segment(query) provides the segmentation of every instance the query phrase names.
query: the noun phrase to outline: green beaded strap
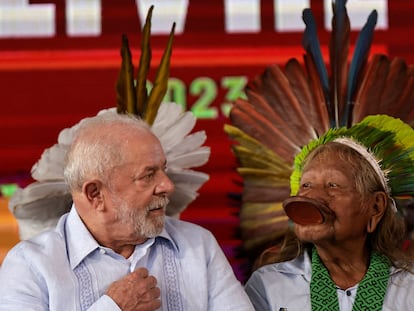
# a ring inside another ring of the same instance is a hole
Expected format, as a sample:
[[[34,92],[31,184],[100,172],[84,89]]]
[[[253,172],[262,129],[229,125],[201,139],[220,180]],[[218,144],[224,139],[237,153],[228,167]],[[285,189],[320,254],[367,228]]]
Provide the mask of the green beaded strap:
[[[374,252],[371,256],[370,263],[368,270],[362,281],[358,285],[357,293],[354,305],[352,311],[364,311],[368,310],[373,311],[381,311],[388,283],[390,266],[389,260],[384,256]],[[312,249],[312,274],[310,286],[312,311],[339,311],[339,306],[336,287],[331,278],[328,271],[321,261],[315,248]]]

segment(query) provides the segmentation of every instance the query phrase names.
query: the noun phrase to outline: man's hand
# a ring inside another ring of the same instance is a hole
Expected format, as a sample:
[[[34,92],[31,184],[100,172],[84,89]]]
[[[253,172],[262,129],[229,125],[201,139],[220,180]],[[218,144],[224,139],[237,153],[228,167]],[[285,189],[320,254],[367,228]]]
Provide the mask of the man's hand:
[[[154,276],[150,276],[146,268],[140,268],[125,277],[111,284],[107,291],[107,295],[112,298],[123,311],[153,311],[161,307],[160,294],[160,289],[156,287],[157,281]]]

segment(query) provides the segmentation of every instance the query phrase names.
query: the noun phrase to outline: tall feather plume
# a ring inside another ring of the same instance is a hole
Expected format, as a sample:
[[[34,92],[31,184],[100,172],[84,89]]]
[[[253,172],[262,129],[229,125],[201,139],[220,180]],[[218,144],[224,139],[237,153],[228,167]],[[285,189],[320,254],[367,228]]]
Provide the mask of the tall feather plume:
[[[345,103],[346,81],[348,65],[347,61],[349,49],[350,24],[345,5],[346,0],[336,0],[333,4],[332,33],[329,45],[331,71],[330,92],[331,98],[330,103],[333,113],[333,120],[335,127],[340,127],[340,117],[344,110]]]
[[[411,126],[414,126],[414,122],[411,121],[414,120],[414,112],[412,108],[414,100],[414,65],[409,65],[407,69],[407,76],[408,78],[401,96],[398,101],[395,105],[396,112],[396,116],[400,118],[406,122],[411,124]]]
[[[152,14],[154,6],[150,6],[143,29],[142,33],[141,50],[136,86],[136,114],[142,117],[146,111],[148,98],[147,87],[147,79],[150,68],[152,53],[150,42],[150,38],[151,24]]]
[[[134,114],[138,114],[138,111],[136,109],[136,98],[134,90],[134,68],[132,62],[128,39],[126,35],[122,35],[121,57],[122,61],[116,85],[117,103],[117,111],[120,113],[130,112]]]
[[[302,114],[307,113],[307,122],[318,120],[307,126],[315,131],[315,135],[325,132],[329,125],[329,121],[327,116],[320,84],[318,80],[314,81],[316,85],[312,82],[310,82],[311,78],[310,68],[308,71],[308,77],[297,59],[290,59],[285,66],[285,73],[290,83],[290,86],[292,90],[299,102],[299,107],[302,107]],[[304,118],[303,114],[301,118]]]
[[[320,48],[320,44],[317,33],[317,29],[313,14],[310,9],[304,9],[302,16],[304,22],[306,26],[302,40],[302,44],[304,48],[309,56],[305,56],[307,63],[311,66],[315,68],[321,85],[324,97],[324,101],[326,105],[328,113],[329,119],[332,120],[333,118],[334,112],[330,104],[329,85],[329,79],[327,70],[325,65],[325,61],[322,56],[322,53]]]
[[[319,78],[315,63],[312,59],[311,55],[305,53],[304,58],[304,62],[308,78],[309,87],[312,92],[312,96],[315,107],[314,106],[315,114],[311,114],[311,120],[314,120],[313,125],[317,132],[317,135],[320,135],[326,131],[330,126],[330,121],[328,107],[326,103],[326,98],[321,80]]]
[[[376,106],[380,101],[380,95],[385,86],[385,82],[389,69],[389,59],[384,55],[377,54],[373,56],[371,60],[367,65],[366,71],[358,88],[356,91],[355,104],[353,111],[353,122],[357,122],[363,119],[364,116],[371,114],[376,110]]]
[[[369,55],[378,15],[374,9],[370,14],[357,39],[352,60],[348,63],[350,46],[350,24],[345,0],[337,0],[332,3],[333,12],[331,37],[329,43],[329,75],[326,64],[327,60],[323,59],[314,17],[310,9],[304,9],[302,15],[305,26],[302,44],[305,51],[302,64],[296,59],[289,59],[284,67],[273,63],[266,67],[263,72],[250,81],[245,90],[248,99],[236,99],[230,112],[230,124],[225,125],[224,130],[233,141],[232,150],[238,161],[238,172],[243,180],[243,190],[241,198],[240,227],[244,254],[254,261],[267,246],[276,244],[283,236],[288,223],[280,204],[289,194],[288,176],[292,174],[294,157],[308,143],[330,131],[350,127],[368,115],[380,113],[398,117],[408,123],[414,123],[414,67],[397,58],[392,60],[385,55]]]
[[[356,87],[357,89],[357,83],[360,83],[359,78],[361,71],[366,64],[369,54],[370,49],[372,42],[374,30],[377,22],[378,15],[376,9],[370,14],[367,22],[362,29],[358,37],[349,71],[348,77],[347,88],[346,106],[344,110],[341,126],[346,126],[348,127],[352,125],[352,112],[354,101],[353,103]]]
[[[311,137],[314,135],[312,126],[304,112],[303,108],[300,104],[300,99],[298,99],[290,82],[281,68],[276,65],[270,65],[265,71],[262,80],[262,87],[260,90],[274,110],[277,114],[285,117],[281,121],[286,125],[276,124],[281,128],[287,129],[286,128],[290,127],[294,134],[290,137],[289,137],[292,142],[298,145],[301,145],[305,142],[304,137]],[[291,70],[290,72],[292,75],[294,70],[298,70],[298,67],[289,66]],[[300,70],[299,74],[294,77],[300,77]],[[298,80],[295,82],[299,83],[302,81]],[[297,135],[297,133],[301,133],[301,135]]]
[[[390,59],[385,55],[377,54],[372,57],[366,68],[365,72],[362,76],[360,86],[356,91],[352,122],[356,123],[360,121],[367,115],[381,113],[401,118],[405,122],[410,124],[413,122],[414,112],[413,97],[414,87],[413,65],[407,65],[403,59],[398,58]]]
[[[170,34],[167,46],[165,50],[159,67],[155,78],[154,85],[151,91],[149,96],[144,118],[148,124],[152,125],[154,121],[159,107],[162,101],[167,90],[169,73],[171,53],[172,53],[172,46],[174,35],[175,27],[175,23],[174,23]]]
[[[150,42],[151,20],[154,6],[152,5],[148,11],[142,33],[141,52],[139,66],[136,79],[136,87],[134,84],[134,70],[131,53],[126,35],[123,35],[121,51],[122,61],[118,79],[116,84],[118,112],[124,113],[127,112],[138,116],[146,121],[149,125],[153,124],[159,108],[167,90],[171,55],[175,29],[175,23],[173,23],[166,48],[160,62],[155,78],[153,87],[148,95],[146,85],[151,62],[152,55]]]

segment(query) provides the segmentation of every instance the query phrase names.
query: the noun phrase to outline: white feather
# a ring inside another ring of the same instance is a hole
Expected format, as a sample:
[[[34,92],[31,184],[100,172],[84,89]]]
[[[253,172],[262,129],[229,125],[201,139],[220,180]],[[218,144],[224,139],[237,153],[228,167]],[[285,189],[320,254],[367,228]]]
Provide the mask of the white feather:
[[[196,121],[195,117],[189,112],[181,115],[180,118],[176,119],[176,123],[171,126],[163,133],[158,133],[156,134],[164,146],[165,144],[166,150],[170,149],[169,144],[173,143],[178,140],[180,140],[191,132],[195,125]]]
[[[197,191],[205,182],[209,180],[209,175],[205,173],[191,170],[168,170],[167,174],[169,178],[173,181],[176,187],[180,185],[181,187],[185,187],[187,191]]]
[[[66,154],[69,146],[59,144],[55,144],[55,145],[47,149],[43,152],[39,161],[32,166],[31,173],[33,178],[38,181],[52,180],[56,180],[63,179],[63,167]]]
[[[187,153],[183,154],[169,154],[167,157],[168,167],[178,167],[183,168],[198,167],[204,165],[208,161],[210,154],[210,147],[202,147]]]
[[[158,110],[157,115],[152,126],[153,131],[159,138],[161,134],[166,132],[172,126],[173,126],[184,112],[182,106],[178,104],[169,102],[170,103],[162,103]]]
[[[182,112],[182,109],[180,105],[173,103],[163,103],[160,107],[156,118],[152,127],[152,131],[159,139],[165,151],[171,150],[173,145],[175,145],[191,132],[195,125],[196,119],[191,112]]]
[[[175,185],[175,189],[174,193],[170,197],[170,202],[167,207],[167,214],[170,216],[178,217],[181,212],[192,202],[198,197],[198,189],[209,179],[209,175],[204,173],[188,170],[184,170],[179,172],[174,172],[174,174],[169,173],[169,177],[173,180]]]
[[[45,230],[55,227],[60,217],[70,209],[72,202],[71,195],[67,186],[63,181],[50,181],[48,182],[35,182],[23,189],[19,188],[9,200],[9,209],[16,218],[19,225],[19,235],[22,240],[29,238]]]
[[[202,146],[206,140],[206,136],[205,131],[199,131],[184,137],[179,141],[175,142],[175,144],[171,143],[170,148],[169,150],[164,150],[167,154],[169,153],[182,154],[196,149]]]
[[[63,180],[63,172],[64,160],[69,147],[72,142],[76,132],[82,123],[86,121],[90,117],[88,117],[81,120],[76,124],[70,128],[66,128],[61,131],[58,136],[58,143],[49,148],[45,149],[41,156],[40,160],[34,164],[31,170],[32,177],[37,181],[58,180]],[[99,115],[110,113],[116,113],[116,108],[111,108],[109,109],[104,109],[98,112],[98,116]]]

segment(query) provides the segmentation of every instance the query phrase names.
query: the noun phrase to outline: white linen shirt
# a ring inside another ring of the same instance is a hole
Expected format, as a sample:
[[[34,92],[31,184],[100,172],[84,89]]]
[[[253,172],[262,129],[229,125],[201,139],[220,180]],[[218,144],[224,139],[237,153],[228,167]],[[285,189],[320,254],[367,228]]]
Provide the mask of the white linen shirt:
[[[171,310],[171,306],[167,306],[167,301],[178,306],[176,310],[200,311],[235,310],[251,311],[253,308],[241,284],[236,278],[230,265],[213,235],[208,231],[200,226],[172,218],[166,217],[165,227],[160,236],[136,247],[134,252],[128,260],[108,248],[100,246],[87,229],[73,206],[70,212],[61,217],[55,230],[45,232],[33,238],[19,243],[9,251],[0,269],[0,311],[29,310],[35,311],[46,310],[67,311],[84,310],[121,310],[114,301],[105,293],[109,285],[139,267],[146,267],[151,275],[156,276],[161,292],[161,310]]]
[[[246,284],[245,289],[257,311],[311,311],[310,291],[311,271],[311,261],[309,256],[305,251],[305,254],[293,260],[264,266],[253,272]],[[414,307],[414,274],[392,267],[390,276],[382,310],[388,310],[411,311]],[[340,311],[351,311],[356,297],[357,286],[345,290],[337,289]]]

